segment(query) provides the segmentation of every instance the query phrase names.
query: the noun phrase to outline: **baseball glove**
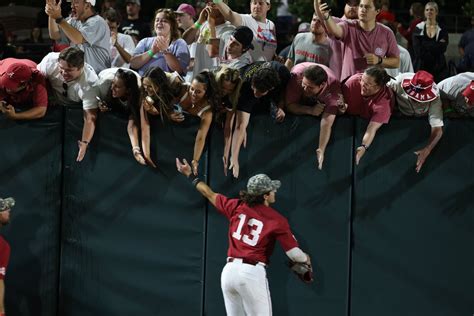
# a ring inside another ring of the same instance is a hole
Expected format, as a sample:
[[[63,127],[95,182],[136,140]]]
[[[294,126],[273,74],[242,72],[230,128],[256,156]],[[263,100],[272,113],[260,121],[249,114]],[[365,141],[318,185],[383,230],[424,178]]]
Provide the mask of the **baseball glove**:
[[[299,279],[305,283],[309,283],[313,282],[313,269],[311,263],[306,262],[304,263],[295,262],[291,260],[288,263],[289,268],[297,275]]]

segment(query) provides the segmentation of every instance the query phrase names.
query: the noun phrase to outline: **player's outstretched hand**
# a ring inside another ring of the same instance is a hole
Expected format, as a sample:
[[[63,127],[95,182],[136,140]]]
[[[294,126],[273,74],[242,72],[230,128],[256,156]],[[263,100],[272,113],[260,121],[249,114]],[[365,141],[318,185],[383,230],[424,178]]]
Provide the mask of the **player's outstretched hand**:
[[[176,165],[178,172],[179,172],[187,177],[188,177],[191,175],[192,171],[191,167],[185,158],[182,162],[178,159],[180,158],[176,158]]]

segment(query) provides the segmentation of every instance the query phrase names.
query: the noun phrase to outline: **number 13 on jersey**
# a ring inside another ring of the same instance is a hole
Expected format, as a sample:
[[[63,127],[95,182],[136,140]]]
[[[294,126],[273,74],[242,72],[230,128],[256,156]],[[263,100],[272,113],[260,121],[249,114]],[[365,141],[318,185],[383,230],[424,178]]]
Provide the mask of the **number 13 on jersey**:
[[[251,218],[247,221],[246,220],[247,216],[244,214],[239,214],[239,218],[240,220],[236,231],[232,233],[232,237],[238,240],[242,240],[245,243],[251,246],[255,246],[258,241],[263,228],[263,223],[257,219]],[[246,234],[242,235],[242,231],[244,224],[250,227],[250,233],[249,231],[250,236]]]

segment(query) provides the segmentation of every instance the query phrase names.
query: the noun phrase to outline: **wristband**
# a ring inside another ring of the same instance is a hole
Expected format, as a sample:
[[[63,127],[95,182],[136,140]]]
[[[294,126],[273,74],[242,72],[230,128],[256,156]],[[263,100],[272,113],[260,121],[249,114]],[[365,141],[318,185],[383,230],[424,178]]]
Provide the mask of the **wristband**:
[[[202,24],[197,21],[194,23],[194,26],[197,28],[195,29],[200,29],[202,26]]]
[[[80,140],[79,141],[80,143],[84,143],[84,144],[88,145],[88,141]]]
[[[224,1],[220,0],[213,0],[214,5],[215,4],[218,4]]]
[[[151,49],[147,51],[148,56],[152,58],[153,58],[154,54],[152,50]]]
[[[361,144],[361,148],[362,147],[366,150],[364,151],[368,151],[368,147],[369,148],[367,145],[363,144]]]
[[[58,24],[60,24],[64,19],[62,16],[60,17],[56,19],[55,18],[55,23]]]
[[[383,60],[383,58],[379,56],[378,55],[379,60],[377,64],[378,65],[382,64]]]
[[[447,113],[454,112],[453,108],[449,107],[451,108],[448,108],[444,109],[443,113]]]
[[[192,173],[191,175],[188,179],[190,180],[193,185],[194,186],[196,187],[198,183],[202,181],[201,179],[196,176],[195,177]]]

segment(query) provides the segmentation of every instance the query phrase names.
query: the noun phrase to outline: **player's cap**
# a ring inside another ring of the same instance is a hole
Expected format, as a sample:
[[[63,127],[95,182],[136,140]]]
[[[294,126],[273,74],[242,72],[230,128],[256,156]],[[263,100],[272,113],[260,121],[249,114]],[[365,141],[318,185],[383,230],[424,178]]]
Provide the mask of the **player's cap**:
[[[252,31],[249,27],[245,26],[239,26],[233,31],[232,35],[242,46],[244,50],[249,49],[254,49],[252,42],[254,35]]]
[[[439,92],[434,83],[433,75],[425,71],[421,70],[414,74],[414,76],[410,79],[404,79],[401,84],[403,90],[407,93],[408,97],[418,102],[429,102],[434,100],[439,96]]]
[[[182,3],[177,9],[175,12],[177,14],[188,14],[192,17],[194,17],[196,14],[196,12],[193,6],[189,4],[185,3]]]
[[[467,98],[468,98],[469,104],[473,104],[474,102],[474,80],[469,83],[469,84],[463,92],[462,94]]]
[[[0,68],[3,68],[2,65],[6,66],[4,71],[0,74],[0,86],[6,89],[16,91],[21,84],[31,79],[32,75],[32,69],[27,65],[23,63],[20,60],[10,59],[11,58],[3,60],[0,64]],[[10,63],[8,66],[5,64]]]
[[[125,2],[126,4],[131,3],[137,4],[137,5],[141,6],[141,1],[139,0],[126,0]]]
[[[309,32],[310,30],[310,23],[304,22],[300,24],[299,23],[298,29],[298,33],[300,33]]]
[[[265,194],[271,191],[276,190],[281,187],[281,182],[278,180],[271,180],[270,177],[265,174],[258,174],[253,176],[248,180],[247,187],[247,194],[258,196],[259,195]]]
[[[88,2],[93,6],[97,5],[96,4],[96,0],[87,0],[84,2]],[[67,0],[67,2],[72,2],[72,0]]]

